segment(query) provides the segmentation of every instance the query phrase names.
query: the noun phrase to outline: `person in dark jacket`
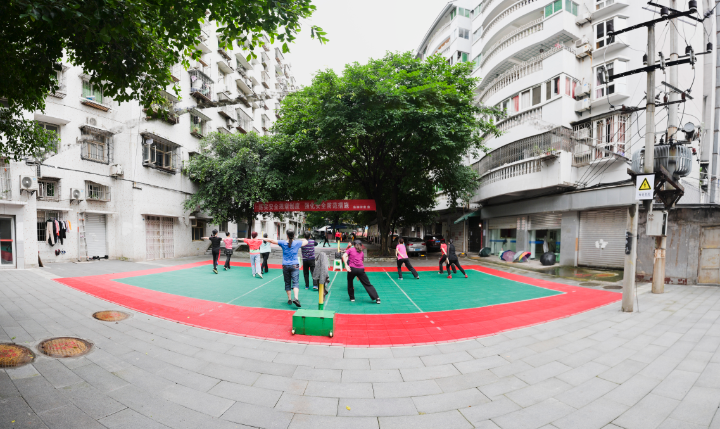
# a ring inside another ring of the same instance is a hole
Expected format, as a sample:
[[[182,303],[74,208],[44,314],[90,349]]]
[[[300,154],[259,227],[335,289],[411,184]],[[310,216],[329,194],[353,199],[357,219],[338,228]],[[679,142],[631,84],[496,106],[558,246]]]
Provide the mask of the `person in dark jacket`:
[[[212,245],[213,265],[213,273],[218,274],[217,268],[220,251],[222,240],[218,235],[218,230],[212,230],[212,236],[208,237],[202,237],[203,240],[208,239],[210,240]]]
[[[302,262],[303,268],[303,274],[306,287],[306,290],[309,290],[309,279],[313,274],[315,267],[315,252],[314,248],[319,244],[312,238],[311,232],[307,231],[304,234],[307,244],[301,247]],[[318,284],[313,280],[313,290],[318,290]]]
[[[452,239],[449,239],[447,249],[448,254],[447,255],[448,260],[447,262],[448,278],[450,279],[453,277],[450,273],[450,269],[451,267],[455,275],[459,269],[465,277],[465,278],[469,278],[468,277],[464,270],[460,265],[458,257],[455,252],[456,252],[454,244]]]

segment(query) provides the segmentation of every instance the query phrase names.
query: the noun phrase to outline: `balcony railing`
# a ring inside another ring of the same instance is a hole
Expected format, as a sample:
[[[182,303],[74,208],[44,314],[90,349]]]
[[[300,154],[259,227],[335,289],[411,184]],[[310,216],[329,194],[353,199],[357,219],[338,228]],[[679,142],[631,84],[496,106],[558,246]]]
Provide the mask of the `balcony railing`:
[[[279,48],[275,48],[275,58],[278,63],[282,65],[284,61],[285,61],[284,56]]]
[[[528,160],[544,156],[553,155],[560,151],[572,152],[579,143],[572,136],[572,130],[564,127],[558,127],[550,131],[513,142],[492,151],[479,161],[473,164],[472,168],[482,177],[494,169],[521,161]]]
[[[542,159],[538,158],[518,163],[504,167],[485,175],[478,185],[482,187],[499,181],[518,176],[539,172],[542,170]]]
[[[246,134],[253,130],[253,118],[251,117],[241,109],[237,109],[237,128],[241,133]]]
[[[269,65],[270,63],[270,58],[265,52],[261,52],[261,60],[262,64]]]
[[[516,11],[530,4],[536,3],[539,0],[521,0],[506,9],[493,19],[485,28],[483,32],[482,38],[484,38],[497,24],[501,22],[510,15]]]
[[[539,18],[526,24],[507,35],[494,44],[488,49],[486,54],[482,59],[480,63],[481,68],[485,63],[505,49],[518,41],[523,39],[543,29],[543,18]]]
[[[199,70],[189,70],[188,72],[190,76],[191,84],[191,95],[204,101],[212,101],[213,95],[213,87],[214,83],[211,78],[201,71]]]
[[[542,108],[538,107],[521,112],[513,115],[497,123],[497,127],[502,133],[506,132],[515,127],[534,120],[538,120],[542,119]]]
[[[263,71],[261,73],[261,82],[264,87],[268,89],[271,87],[269,85],[270,81],[270,76],[267,72]]]
[[[482,104],[490,97],[502,89],[518,80],[543,69],[543,61],[547,58],[559,52],[565,50],[574,54],[571,49],[561,44],[556,44],[553,48],[511,68],[494,79],[483,89],[478,98],[479,102]]]

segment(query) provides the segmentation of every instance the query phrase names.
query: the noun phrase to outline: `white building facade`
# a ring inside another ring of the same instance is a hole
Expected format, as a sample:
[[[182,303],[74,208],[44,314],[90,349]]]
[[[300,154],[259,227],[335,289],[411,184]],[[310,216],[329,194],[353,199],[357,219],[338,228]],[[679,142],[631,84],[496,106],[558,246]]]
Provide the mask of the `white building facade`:
[[[189,71],[178,64],[172,68],[172,76],[182,90],[179,99],[169,86],[163,104],[145,110],[136,102],[118,103],[91,86],[79,67],[64,63],[58,77],[61,90],[47,97],[46,112],[28,112],[26,117],[41,123],[59,135],[56,151],[41,161],[4,162],[0,176],[0,239],[2,268],[28,268],[43,263],[82,260],[94,257],[140,261],[205,254],[209,242],[200,240],[214,228],[244,237],[241,225],[219,225],[203,213],[185,210],[184,203],[196,188],[183,171],[183,164],[200,152],[201,138],[211,132],[267,134],[275,119],[280,100],[296,86],[289,63],[279,48],[270,45],[266,38],[264,46],[256,48],[257,59],[247,61],[249,51],[237,46],[230,50],[219,49],[214,24],[203,25],[200,61],[192,61]],[[49,244],[47,223],[54,220],[67,222],[64,240]],[[286,225],[291,221],[272,218],[263,221]],[[302,217],[294,217],[295,224],[301,223]]]
[[[469,251],[475,252],[489,246],[496,255],[502,250],[527,250],[536,258],[548,250],[555,253],[560,265],[623,268],[627,207],[634,203],[634,190],[628,174],[633,154],[644,148],[646,73],[640,73],[610,81],[607,76],[643,67],[643,55],[647,49],[647,33],[644,28],[613,37],[606,35],[609,22],[615,31],[659,17],[659,8],[628,0],[456,0],[445,5],[417,49],[418,58],[440,53],[451,63],[471,61],[477,78],[476,102],[504,110],[507,116],[495,121],[503,135],[484,139],[488,152],[480,159],[468,160],[481,177],[473,202],[483,208],[457,222],[456,228],[464,224]],[[687,191],[681,203],[699,203],[705,196],[699,159],[703,139],[712,131],[705,122],[709,100],[703,96],[704,64],[714,64],[714,54],[699,57],[695,66],[679,65],[679,88],[691,91],[695,99],[669,107],[657,109],[655,119],[658,144],[667,128],[668,109],[676,109],[681,126],[689,121],[702,130],[691,142],[694,155],[690,174],[681,180]],[[685,55],[686,42],[697,52],[705,51],[708,40],[703,25],[690,19],[679,19],[679,55]],[[670,57],[668,22],[656,25],[656,50]],[[656,93],[660,104],[669,92],[667,71],[656,71]],[[687,7],[684,1],[678,7]]]

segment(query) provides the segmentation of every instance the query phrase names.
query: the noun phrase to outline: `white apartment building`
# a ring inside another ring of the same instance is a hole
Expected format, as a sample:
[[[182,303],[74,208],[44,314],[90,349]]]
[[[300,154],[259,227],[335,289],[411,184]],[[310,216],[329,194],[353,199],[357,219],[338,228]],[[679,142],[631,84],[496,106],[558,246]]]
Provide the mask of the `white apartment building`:
[[[645,111],[624,107],[645,107],[646,73],[639,73],[609,82],[602,72],[620,73],[642,67],[648,40],[645,28],[608,38],[607,25],[612,21],[615,31],[658,17],[659,8],[631,0],[457,0],[446,3],[417,48],[418,59],[440,53],[452,63],[471,61],[478,81],[476,102],[505,109],[507,116],[496,123],[503,133],[500,137],[487,136],[485,142],[489,150],[481,159],[469,160],[481,179],[472,201],[483,208],[456,221],[456,230],[462,225],[470,252],[477,252],[482,247],[490,247],[495,255],[502,250],[527,250],[538,258],[547,244],[563,265],[623,268],[627,209],[634,201],[634,190],[627,173],[633,154],[644,148]],[[690,122],[703,127],[702,139],[692,141],[693,151],[708,152],[700,143],[713,132],[706,124],[713,98],[704,85],[704,68],[715,63],[713,55],[699,56],[694,68],[687,64],[678,67],[680,89],[692,88],[694,99],[669,108],[677,109],[681,125]],[[688,19],[679,19],[679,55],[685,54],[686,41],[697,52],[705,51],[708,38],[702,24]],[[698,156],[693,156],[690,174],[682,180],[687,192],[680,203],[701,203],[704,193]],[[656,26],[656,50],[670,56],[669,28],[663,23]],[[658,69],[655,80],[660,104],[669,89],[660,82],[669,82],[668,76]],[[668,108],[656,109],[656,131],[666,131]],[[679,1],[678,9],[686,10],[687,2]]]
[[[64,63],[58,74],[61,90],[48,96],[46,112],[28,112],[26,117],[41,123],[58,134],[59,140],[55,153],[40,161],[4,162],[0,176],[0,239],[2,268],[24,268],[38,266],[38,255],[44,263],[75,260],[95,257],[141,261],[204,254],[209,244],[199,239],[214,228],[236,234],[245,232],[232,225],[218,225],[201,212],[184,210],[183,204],[196,187],[182,171],[184,163],[199,153],[201,138],[211,132],[266,134],[276,118],[275,113],[279,101],[296,86],[290,65],[279,48],[271,46],[266,37],[264,47],[256,48],[257,59],[247,62],[248,51],[238,46],[231,50],[219,49],[213,23],[202,26],[201,60],[192,61],[189,71],[178,64],[172,68],[172,76],[182,90],[179,99],[169,87],[165,94],[166,104],[143,110],[138,102],[118,103],[91,85],[80,67]],[[48,243],[47,224],[49,220],[69,221],[65,240],[52,245]],[[282,225],[289,220],[267,219]]]

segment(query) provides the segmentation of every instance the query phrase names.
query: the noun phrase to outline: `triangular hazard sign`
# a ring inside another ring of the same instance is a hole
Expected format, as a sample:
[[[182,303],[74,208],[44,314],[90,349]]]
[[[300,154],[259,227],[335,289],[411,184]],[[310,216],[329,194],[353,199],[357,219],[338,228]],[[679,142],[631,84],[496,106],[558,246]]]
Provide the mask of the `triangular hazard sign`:
[[[647,191],[652,189],[647,179],[648,178],[645,178],[638,189],[638,190],[643,191]]]

